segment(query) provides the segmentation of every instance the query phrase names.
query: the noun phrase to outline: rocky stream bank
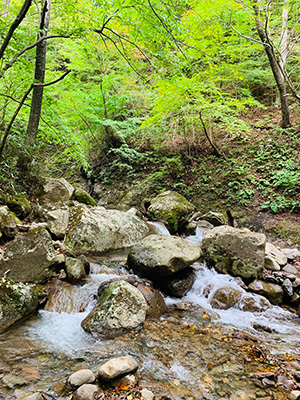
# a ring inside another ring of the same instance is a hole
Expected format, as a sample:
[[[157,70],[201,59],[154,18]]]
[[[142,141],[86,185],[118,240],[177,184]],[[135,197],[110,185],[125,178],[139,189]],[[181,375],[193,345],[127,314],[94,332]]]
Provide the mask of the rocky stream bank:
[[[264,234],[228,226],[223,215],[213,212],[204,214],[176,192],[166,192],[146,202],[147,217],[160,222],[151,223],[135,209],[123,211],[101,207],[85,192],[74,188],[63,179],[49,179],[41,189],[31,210],[29,204],[20,200],[0,206],[1,257],[0,262],[0,297],[1,363],[0,386],[3,398],[20,400],[61,399],[87,400],[100,399],[164,399],[300,399],[300,355],[296,348],[300,343],[298,308],[300,300],[300,252],[296,249],[280,249],[268,242]],[[128,361],[128,355],[135,367],[127,372],[121,364],[121,372],[111,379],[99,378],[99,369],[108,362],[119,364],[119,359]],[[84,377],[79,384],[71,385],[73,372]]]

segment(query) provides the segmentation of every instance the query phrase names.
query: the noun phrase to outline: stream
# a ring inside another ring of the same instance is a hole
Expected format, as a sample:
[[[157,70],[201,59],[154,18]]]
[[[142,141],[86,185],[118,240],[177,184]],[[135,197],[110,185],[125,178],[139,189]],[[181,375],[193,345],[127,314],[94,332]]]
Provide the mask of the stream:
[[[111,358],[126,355],[132,355],[140,364],[140,385],[151,390],[158,396],[166,396],[172,400],[187,399],[231,399],[287,399],[286,386],[294,371],[300,371],[300,320],[296,315],[275,306],[263,312],[243,312],[236,306],[226,310],[213,310],[209,303],[211,297],[218,288],[229,284],[240,288],[235,278],[220,274],[202,264],[195,263],[197,278],[193,287],[183,299],[167,298],[168,312],[158,320],[146,320],[144,327],[139,333],[132,333],[110,340],[97,340],[84,331],[80,324],[96,302],[95,297],[99,284],[114,277],[129,274],[123,266],[126,261],[126,254],[116,252],[107,258],[94,260],[91,266],[91,272],[86,283],[80,286],[61,284],[46,310],[41,310],[38,314],[0,335],[0,389],[6,390],[6,399],[21,399],[24,394],[39,390],[52,391],[59,394],[68,376],[75,371],[87,367],[95,371],[103,363]],[[253,373],[267,371],[282,376],[280,385],[261,385],[259,381],[250,379]],[[203,234],[199,232],[198,240]]]

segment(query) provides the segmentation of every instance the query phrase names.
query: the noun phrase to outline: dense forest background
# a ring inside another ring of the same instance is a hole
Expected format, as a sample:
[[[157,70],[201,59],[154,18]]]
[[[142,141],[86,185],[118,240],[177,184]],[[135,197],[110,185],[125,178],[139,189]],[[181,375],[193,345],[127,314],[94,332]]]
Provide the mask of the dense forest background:
[[[169,188],[177,191],[205,208],[239,207],[274,213],[300,213],[300,165],[299,161],[300,117],[299,107],[300,97],[300,2],[291,0],[276,1],[256,0],[235,1],[227,0],[101,0],[58,1],[1,0],[0,25],[0,124],[1,200],[5,203],[6,199],[21,193],[32,194],[42,176],[62,176],[74,182],[89,182],[89,189],[96,197],[126,204],[138,204],[140,199]]]

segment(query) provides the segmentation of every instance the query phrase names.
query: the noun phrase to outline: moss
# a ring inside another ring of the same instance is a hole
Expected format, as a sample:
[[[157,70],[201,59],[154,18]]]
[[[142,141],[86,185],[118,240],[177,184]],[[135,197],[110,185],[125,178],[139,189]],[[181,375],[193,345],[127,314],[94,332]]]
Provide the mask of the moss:
[[[296,244],[300,245],[300,231],[299,226],[296,226],[292,223],[288,221],[283,221],[266,229],[266,232],[280,239],[289,240]]]
[[[74,192],[71,199],[87,205],[93,206],[97,206],[97,202],[84,190],[80,188],[77,188]]]
[[[27,198],[23,195],[18,196],[18,197],[11,199],[8,200],[7,205],[10,210],[11,211],[18,216],[18,217],[23,218],[30,213],[31,209],[31,207],[30,203]]]

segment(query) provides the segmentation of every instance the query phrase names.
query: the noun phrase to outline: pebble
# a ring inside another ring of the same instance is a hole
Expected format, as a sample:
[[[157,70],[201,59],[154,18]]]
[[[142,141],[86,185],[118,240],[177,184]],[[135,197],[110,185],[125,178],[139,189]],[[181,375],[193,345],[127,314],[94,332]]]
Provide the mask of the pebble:
[[[153,400],[155,396],[154,395],[151,391],[147,389],[143,389],[142,391],[141,389],[141,394],[144,399],[147,400]]]
[[[289,400],[296,400],[300,399],[300,391],[298,390],[294,390],[290,392],[289,395]]]

